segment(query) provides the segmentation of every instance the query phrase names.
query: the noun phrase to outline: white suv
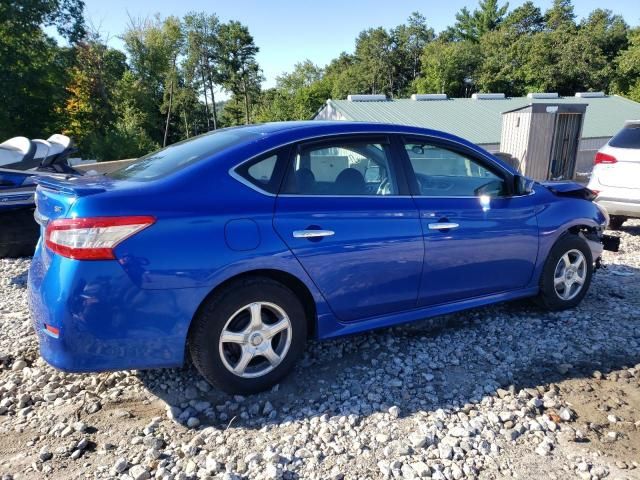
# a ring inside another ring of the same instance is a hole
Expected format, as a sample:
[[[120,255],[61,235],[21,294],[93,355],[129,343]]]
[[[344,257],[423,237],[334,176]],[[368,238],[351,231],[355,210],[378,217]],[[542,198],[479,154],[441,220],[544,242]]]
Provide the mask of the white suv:
[[[597,197],[595,201],[606,209],[610,216],[610,228],[619,229],[627,218],[640,218],[640,120],[627,121],[623,128],[604,146],[595,154],[594,165],[588,188],[597,193]]]

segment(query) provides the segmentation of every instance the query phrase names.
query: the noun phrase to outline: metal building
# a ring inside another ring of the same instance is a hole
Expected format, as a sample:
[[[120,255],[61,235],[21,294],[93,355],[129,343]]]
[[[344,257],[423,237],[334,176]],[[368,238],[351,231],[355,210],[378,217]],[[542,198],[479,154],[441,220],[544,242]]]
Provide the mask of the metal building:
[[[526,97],[507,97],[503,94],[476,94],[474,98],[448,98],[443,94],[419,94],[407,99],[387,99],[383,96],[354,95],[350,100],[328,100],[313,118],[317,120],[342,120],[379,122],[412,125],[445,131],[466,138],[492,152],[497,152],[500,148],[502,121],[502,113],[537,103],[578,104],[588,104],[578,147],[575,171],[587,175],[591,170],[595,153],[622,127],[627,120],[640,119],[640,103],[615,95],[606,95],[600,92],[583,92],[566,98],[552,92],[530,94]]]
[[[560,179],[571,179],[575,177],[577,155],[582,132],[587,103],[562,104],[558,103],[533,103],[526,106],[507,111],[502,114],[502,122],[500,151],[509,154],[514,160],[521,173],[537,180]]]

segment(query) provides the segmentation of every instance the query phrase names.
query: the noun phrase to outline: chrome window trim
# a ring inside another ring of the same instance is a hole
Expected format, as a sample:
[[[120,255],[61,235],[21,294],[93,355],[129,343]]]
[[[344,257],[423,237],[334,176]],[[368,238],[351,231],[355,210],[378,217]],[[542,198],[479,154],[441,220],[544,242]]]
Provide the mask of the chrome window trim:
[[[482,196],[433,196],[413,195],[412,198],[431,199],[442,199],[446,198],[455,199],[469,198],[473,198],[477,199]],[[530,196],[536,194],[535,190],[523,195],[516,195],[493,197],[489,197],[492,199],[503,199],[520,198]]]
[[[255,191],[269,197],[275,197],[279,196],[286,197],[327,198],[480,198],[471,196],[457,197],[437,197],[409,195],[312,195],[287,194],[273,194],[262,189],[237,173],[236,170],[243,165],[252,161],[272,150],[276,150],[285,147],[302,142],[332,137],[363,135],[393,135],[418,136],[456,144],[464,148],[470,148],[466,145],[456,140],[443,139],[442,137],[426,134],[414,133],[392,130],[387,130],[383,131],[366,131],[342,133],[332,133],[294,140],[284,143],[256,154],[229,168],[228,173],[232,178],[236,180]],[[513,174],[480,152],[475,152],[487,159],[504,173],[511,175]],[[502,198],[516,198],[521,196],[519,196],[501,197]]]

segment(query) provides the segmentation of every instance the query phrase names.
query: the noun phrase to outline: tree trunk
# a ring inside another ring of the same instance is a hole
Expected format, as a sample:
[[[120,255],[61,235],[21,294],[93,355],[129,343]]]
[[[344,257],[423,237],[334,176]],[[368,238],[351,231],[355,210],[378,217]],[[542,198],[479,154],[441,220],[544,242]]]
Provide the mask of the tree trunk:
[[[186,137],[189,138],[189,127],[188,123],[186,109],[185,111],[184,109],[183,114],[185,125],[185,129]]]
[[[249,95],[246,77],[244,80],[243,78],[244,94],[244,102],[245,110],[246,124],[250,124],[249,103]]]
[[[201,73],[202,79],[203,89],[205,100],[205,110],[207,125],[207,131],[211,131],[210,124],[210,119],[208,103],[207,95],[207,91],[204,73],[204,64],[202,64],[201,69]]]
[[[175,66],[176,60],[174,56],[172,75],[170,84],[169,102],[166,120],[165,127],[163,143],[163,147],[166,147],[167,143],[169,129],[170,119],[172,107],[173,89],[175,70]]]
[[[212,101],[213,123],[213,129],[216,130],[217,128],[217,108],[215,102],[215,98],[214,93],[213,84],[210,71],[208,73],[208,79],[210,92]]]

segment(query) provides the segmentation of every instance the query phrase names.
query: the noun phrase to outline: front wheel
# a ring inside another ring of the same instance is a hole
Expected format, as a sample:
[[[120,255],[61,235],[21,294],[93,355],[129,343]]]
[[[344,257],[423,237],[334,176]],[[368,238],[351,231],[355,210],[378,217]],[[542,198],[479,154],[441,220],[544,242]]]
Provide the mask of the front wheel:
[[[593,271],[593,261],[590,249],[586,241],[580,236],[573,234],[567,234],[558,240],[551,250],[545,263],[540,282],[540,292],[537,298],[537,303],[550,310],[562,310],[572,308],[578,305],[587,293],[590,284]]]
[[[217,388],[232,394],[250,394],[265,390],[271,387],[287,374],[303,351],[307,334],[305,311],[300,301],[291,290],[282,284],[265,278],[252,278],[233,283],[216,294],[203,305],[195,319],[189,335],[189,348],[194,365],[207,381]]]

